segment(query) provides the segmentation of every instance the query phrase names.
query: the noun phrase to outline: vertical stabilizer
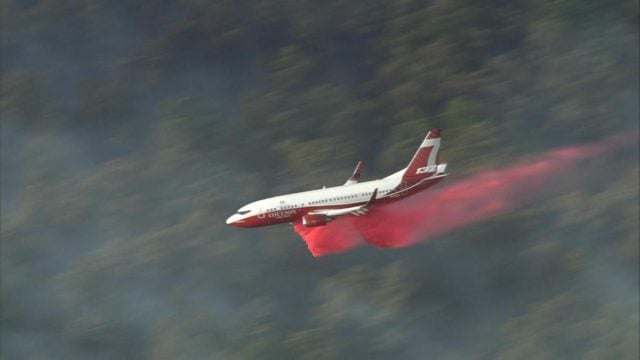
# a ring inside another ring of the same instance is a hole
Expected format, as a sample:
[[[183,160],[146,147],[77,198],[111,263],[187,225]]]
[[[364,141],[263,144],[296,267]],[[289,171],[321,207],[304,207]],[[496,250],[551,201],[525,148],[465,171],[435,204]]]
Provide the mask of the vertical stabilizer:
[[[431,129],[428,133],[413,157],[402,176],[404,182],[410,184],[437,174],[443,173],[446,167],[446,164],[439,164],[439,155],[441,131],[440,129]]]

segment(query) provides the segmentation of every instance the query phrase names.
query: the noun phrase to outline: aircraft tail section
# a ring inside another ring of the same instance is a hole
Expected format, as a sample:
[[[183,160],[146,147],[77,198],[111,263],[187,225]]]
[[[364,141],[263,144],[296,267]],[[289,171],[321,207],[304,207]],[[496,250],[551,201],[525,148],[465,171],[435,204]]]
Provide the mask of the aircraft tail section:
[[[440,129],[433,129],[429,131],[404,172],[402,176],[403,181],[409,184],[444,172],[446,168],[446,164],[440,164],[439,159],[439,155],[441,131]]]

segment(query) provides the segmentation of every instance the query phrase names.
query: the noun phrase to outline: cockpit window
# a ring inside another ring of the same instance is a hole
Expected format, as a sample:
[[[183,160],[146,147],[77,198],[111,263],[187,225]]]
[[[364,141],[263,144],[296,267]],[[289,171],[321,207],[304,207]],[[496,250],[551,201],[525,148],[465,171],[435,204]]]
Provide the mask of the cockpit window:
[[[246,210],[240,211],[240,209],[237,213],[241,215],[242,215],[246,214],[250,212],[250,210]]]

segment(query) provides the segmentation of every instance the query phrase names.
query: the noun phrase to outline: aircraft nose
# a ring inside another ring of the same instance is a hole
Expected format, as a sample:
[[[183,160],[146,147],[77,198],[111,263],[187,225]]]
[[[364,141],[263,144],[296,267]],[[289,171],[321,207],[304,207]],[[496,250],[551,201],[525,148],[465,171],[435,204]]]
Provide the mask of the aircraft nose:
[[[245,220],[243,216],[239,214],[232,214],[227,220],[227,225],[229,225],[241,227],[241,225],[244,221]]]
[[[226,224],[232,225],[234,223],[238,220],[238,214],[235,214],[231,216],[226,220]]]

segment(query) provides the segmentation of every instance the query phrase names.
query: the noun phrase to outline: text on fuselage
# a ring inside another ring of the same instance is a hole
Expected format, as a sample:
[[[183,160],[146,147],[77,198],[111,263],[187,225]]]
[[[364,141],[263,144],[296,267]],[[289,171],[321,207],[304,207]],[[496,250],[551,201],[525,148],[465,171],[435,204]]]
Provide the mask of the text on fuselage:
[[[296,212],[296,210],[292,209],[290,210],[285,210],[268,213],[268,217],[273,218],[281,218],[288,217],[295,214]]]

